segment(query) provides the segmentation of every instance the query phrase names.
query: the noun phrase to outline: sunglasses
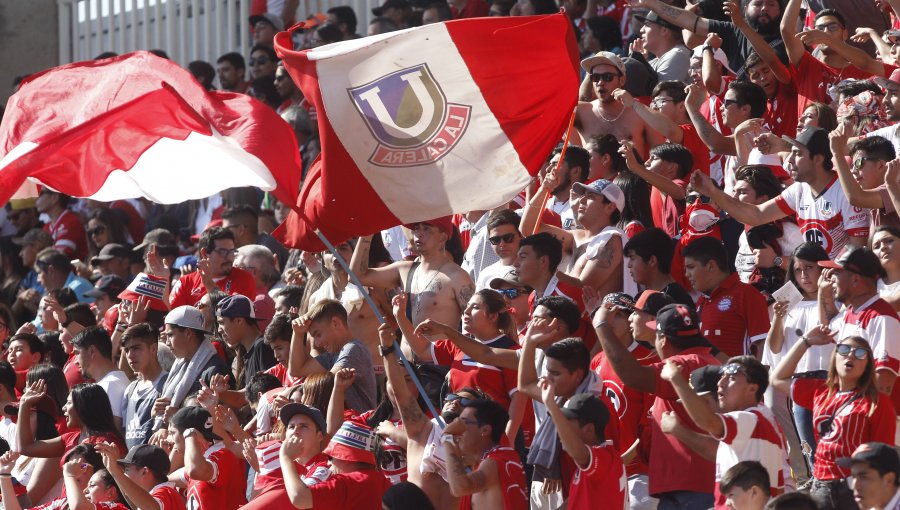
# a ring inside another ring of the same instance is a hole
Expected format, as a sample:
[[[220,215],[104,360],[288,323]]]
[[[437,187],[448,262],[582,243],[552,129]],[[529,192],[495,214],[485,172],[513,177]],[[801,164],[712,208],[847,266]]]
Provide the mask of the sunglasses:
[[[100,226],[87,230],[87,234],[90,236],[98,235],[102,234],[106,231],[106,227],[104,226]]]
[[[744,369],[742,365],[737,363],[730,363],[725,365],[722,370],[722,374],[728,376],[732,376],[736,375],[740,373],[745,375]]]
[[[848,344],[839,344],[836,348],[836,353],[843,357],[848,357],[852,353],[853,357],[858,360],[862,360],[868,358],[868,351],[863,347],[854,347]]]
[[[707,204],[711,202],[710,197],[702,195],[693,194],[686,197],[685,202],[688,204],[692,204],[698,201],[703,204]]]
[[[723,106],[726,110],[729,106],[734,105],[739,106],[738,100],[726,99],[723,102]]]
[[[262,57],[250,58],[248,62],[250,66],[258,65],[262,65],[266,64],[270,62],[269,58],[265,56],[260,56]]]
[[[526,291],[515,288],[508,289],[497,289],[496,291],[505,297],[510,300],[515,299],[520,296],[526,294]]]
[[[853,162],[853,169],[860,169],[864,165],[866,161],[879,161],[879,159],[874,157],[866,156],[861,156],[854,159]]]
[[[494,236],[487,238],[491,245],[496,246],[502,242],[508,244],[512,243],[516,239],[517,235],[516,233],[510,233],[500,236]]]
[[[454,393],[448,393],[444,398],[444,402],[447,403],[457,401],[463,406],[468,406],[473,400],[466,397],[460,396]]]
[[[607,73],[591,73],[590,78],[593,83],[597,83],[601,81],[606,82],[611,82],[617,78],[623,75],[620,73],[605,72]]]

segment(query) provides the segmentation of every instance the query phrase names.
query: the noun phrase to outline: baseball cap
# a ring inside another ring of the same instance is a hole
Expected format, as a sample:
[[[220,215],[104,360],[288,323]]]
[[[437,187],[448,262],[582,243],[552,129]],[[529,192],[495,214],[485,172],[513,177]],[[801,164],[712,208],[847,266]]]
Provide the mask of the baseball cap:
[[[202,331],[207,331],[203,314],[198,308],[187,305],[183,305],[172,310],[165,316],[164,323],[186,328]]]
[[[245,318],[256,319],[253,304],[249,298],[240,294],[235,294],[226,297],[219,302],[216,312],[217,316],[232,318]]]
[[[143,273],[138,273],[126,289],[118,295],[119,299],[137,302],[142,296],[148,298],[150,308],[161,311],[168,311],[168,307],[162,300],[167,281],[165,278],[153,276]]]
[[[171,422],[176,428],[182,432],[190,428],[193,428],[201,432],[206,439],[210,441],[221,439],[220,437],[212,432],[213,423],[213,419],[210,413],[204,408],[197,406],[187,406],[177,411],[173,416]]]
[[[605,51],[601,51],[590,57],[586,58],[581,61],[581,65],[584,70],[589,73],[595,66],[605,64],[617,68],[624,76],[626,73],[626,68],[621,58],[611,52]]]
[[[375,436],[373,429],[361,424],[345,421],[332,438],[323,452],[327,456],[350,462],[364,462],[375,465],[376,461],[374,456]]]
[[[883,36],[889,44],[893,42],[893,40],[900,39],[900,30],[896,29],[891,29],[893,30],[888,30],[884,32]]]
[[[141,444],[131,448],[126,456],[118,461],[121,465],[135,465],[139,467],[148,468],[154,474],[157,479],[165,479],[168,475],[171,465],[169,457],[164,450],[157,446],[148,444]]]
[[[518,272],[514,269],[510,269],[500,277],[496,277],[490,280],[489,285],[490,288],[495,290],[500,289],[503,283],[517,287],[522,287],[531,288],[520,281]]]
[[[22,246],[32,244],[47,246],[51,246],[53,243],[53,239],[50,233],[39,228],[35,228],[27,231],[24,236],[13,238],[12,240],[14,244]]]
[[[411,7],[410,3],[406,0],[386,0],[382,5],[371,9],[371,12],[376,16],[382,16],[385,10],[390,9],[410,9]]]
[[[604,430],[610,418],[610,412],[606,405],[594,395],[590,393],[578,393],[569,399],[560,409],[564,416],[571,419],[577,419],[595,424],[595,429],[598,434]]]
[[[656,320],[647,322],[647,326],[663,333],[667,336],[685,339],[702,339],[699,327],[700,322],[694,309],[685,305],[677,303],[673,303],[665,306],[657,313]]]
[[[576,182],[571,189],[577,194],[582,195],[586,193],[592,193],[601,195],[611,202],[615,204],[619,212],[623,210],[625,203],[625,198],[623,193],[619,186],[605,179],[598,179],[588,184]]]
[[[850,271],[865,277],[876,279],[886,277],[886,272],[881,264],[877,255],[870,249],[861,247],[847,249],[834,260],[818,261],[819,267],[845,270]]]
[[[84,293],[85,296],[97,298],[107,294],[110,298],[116,298],[120,293],[126,289],[127,285],[125,281],[116,275],[106,275],[98,279],[94,288]]]
[[[130,259],[132,251],[120,244],[114,243],[108,243],[101,248],[99,254],[91,258],[90,262],[91,266],[97,266],[100,262],[112,260],[117,257]]]
[[[320,410],[314,407],[307,406],[300,403],[292,402],[283,406],[280,411],[280,420],[286,428],[292,417],[299,414],[307,416],[313,420],[319,429],[319,431],[325,434],[327,430],[325,420]]]
[[[603,299],[603,304],[610,304],[616,307],[623,308],[629,311],[634,310],[635,302],[633,297],[626,293],[622,292],[613,292],[606,295]]]
[[[715,48],[713,55],[714,60],[720,63],[726,71],[731,74],[735,74],[733,70],[730,66],[728,62],[727,56],[721,48]],[[696,46],[692,52],[692,57],[698,58],[702,60],[703,56],[703,51],[704,45],[700,45]]]
[[[886,472],[892,472],[896,474],[900,474],[900,457],[896,448],[890,445],[880,442],[868,442],[860,445],[853,453],[851,457],[842,457],[837,459],[836,463],[840,466],[846,468],[850,468],[853,464],[863,462],[868,464],[873,468]]]
[[[894,70],[888,78],[881,77],[877,77],[873,78],[876,83],[883,88],[887,88],[889,86],[900,87],[900,68]],[[899,33],[896,37],[900,37],[900,31],[895,31]]]
[[[443,216],[445,217],[434,218],[434,219],[410,223],[402,225],[407,229],[414,230],[415,225],[422,223],[430,225],[438,229],[449,237],[452,237],[453,231],[452,216]]]
[[[672,298],[666,294],[658,291],[648,289],[643,291],[638,297],[633,308],[640,311],[656,316],[659,311],[665,306],[673,303]]]
[[[133,251],[141,251],[152,244],[156,244],[160,250],[161,247],[175,248],[177,255],[177,242],[175,236],[169,231],[162,228],[158,228],[150,231],[145,235],[141,243],[140,243],[133,248]]]
[[[14,198],[10,199],[5,208],[9,211],[17,211],[27,209],[31,209],[36,208],[36,198]]]
[[[284,26],[281,18],[273,13],[266,12],[266,13],[250,16],[249,19],[251,26],[255,26],[259,22],[265,22],[271,25],[275,30],[280,32],[284,30]]]
[[[718,383],[722,374],[722,367],[719,365],[708,365],[693,370],[690,375],[690,385],[694,392],[699,395],[704,395],[709,393],[718,391]]]
[[[653,11],[649,11],[645,16],[634,14],[634,18],[643,24],[650,23],[654,23],[668,29],[676,31],[680,34],[681,28],[659,17],[657,13]]]
[[[808,127],[795,138],[791,138],[783,135],[782,139],[791,145],[807,150],[811,156],[816,155],[824,155],[829,161],[832,157],[832,154],[829,143],[828,132],[820,128]]]

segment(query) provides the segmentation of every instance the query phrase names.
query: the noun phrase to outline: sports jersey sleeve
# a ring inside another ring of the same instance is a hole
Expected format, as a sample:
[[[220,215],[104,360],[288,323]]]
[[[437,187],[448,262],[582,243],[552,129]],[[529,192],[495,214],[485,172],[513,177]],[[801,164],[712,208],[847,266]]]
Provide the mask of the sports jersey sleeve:
[[[219,477],[220,471],[225,465],[227,460],[225,457],[226,450],[222,449],[214,452],[207,457],[207,461],[213,466],[213,474],[208,483],[214,486],[218,486],[225,477]]]
[[[189,305],[189,295],[193,286],[191,282],[196,275],[192,273],[180,278],[174,285],[170,294],[170,308],[174,309],[180,306]]]
[[[432,343],[430,348],[432,357],[436,365],[447,366],[451,365],[455,358],[458,348],[453,343],[445,339]]]
[[[860,237],[867,238],[869,234],[870,226],[869,228],[870,216],[868,210],[853,206],[845,196],[842,205],[842,216],[844,219],[844,227],[849,238]]]
[[[888,370],[896,375],[900,374],[900,344],[897,340],[900,336],[900,321],[895,317],[887,315],[880,315],[870,320],[867,326],[867,333],[872,345],[873,353],[876,363],[876,370]]]
[[[765,297],[759,292],[754,290],[746,292],[745,299],[745,307],[747,335],[750,344],[765,340],[768,334],[770,327],[768,308]]]
[[[879,398],[876,408],[868,421],[870,425],[870,437],[865,440],[868,442],[883,442],[887,444],[894,444],[897,422],[894,408],[890,396],[884,393],[878,393]]]
[[[316,466],[305,474],[301,479],[303,483],[309,487],[322,483],[329,479],[332,473],[326,464]]]
[[[795,182],[783,191],[780,195],[775,198],[775,203],[784,214],[788,216],[792,216],[795,215],[798,200],[801,188],[801,184]]]
[[[749,440],[756,426],[758,418],[754,413],[745,411],[735,411],[718,415],[724,425],[722,437],[712,437],[728,445],[735,445]]]

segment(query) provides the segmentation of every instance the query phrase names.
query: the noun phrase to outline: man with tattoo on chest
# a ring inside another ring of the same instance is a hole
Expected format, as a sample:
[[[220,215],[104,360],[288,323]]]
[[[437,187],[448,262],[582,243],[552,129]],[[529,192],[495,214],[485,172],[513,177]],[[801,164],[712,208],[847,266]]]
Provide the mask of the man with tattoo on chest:
[[[626,68],[621,59],[613,53],[602,51],[580,62],[583,69],[587,72],[597,98],[589,102],[579,101],[576,111],[575,126],[584,140],[611,133],[619,140],[631,140],[642,156],[647,155],[646,125],[633,109],[627,108],[613,97],[613,91],[623,88],[626,80]]]
[[[358,276],[363,285],[388,289],[399,287],[407,289],[410,296],[411,322],[416,325],[428,318],[446,324],[458,324],[463,310],[474,292],[474,284],[468,273],[455,263],[445,249],[445,244],[452,234],[452,224],[449,216],[405,226],[412,231],[412,247],[418,255],[415,261],[399,261],[381,268],[369,268],[368,264],[371,236],[360,237],[351,260],[351,268]]]

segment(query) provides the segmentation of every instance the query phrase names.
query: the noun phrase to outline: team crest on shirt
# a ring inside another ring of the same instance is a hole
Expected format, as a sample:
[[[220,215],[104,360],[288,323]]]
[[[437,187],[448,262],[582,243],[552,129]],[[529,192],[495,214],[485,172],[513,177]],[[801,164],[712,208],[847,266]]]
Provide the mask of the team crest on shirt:
[[[821,201],[817,202],[817,207],[820,213],[821,213],[827,217],[829,217],[834,214],[834,206],[830,201],[826,200]]]
[[[444,157],[456,146],[468,127],[471,114],[471,106],[447,102],[446,96],[427,65],[423,63],[382,76],[366,84],[348,89],[352,102],[378,144],[368,161],[375,165],[385,167],[410,167],[434,163]]]
[[[732,304],[732,299],[729,297],[724,297],[718,302],[717,306],[718,310],[723,312],[727,311],[731,308]]]

